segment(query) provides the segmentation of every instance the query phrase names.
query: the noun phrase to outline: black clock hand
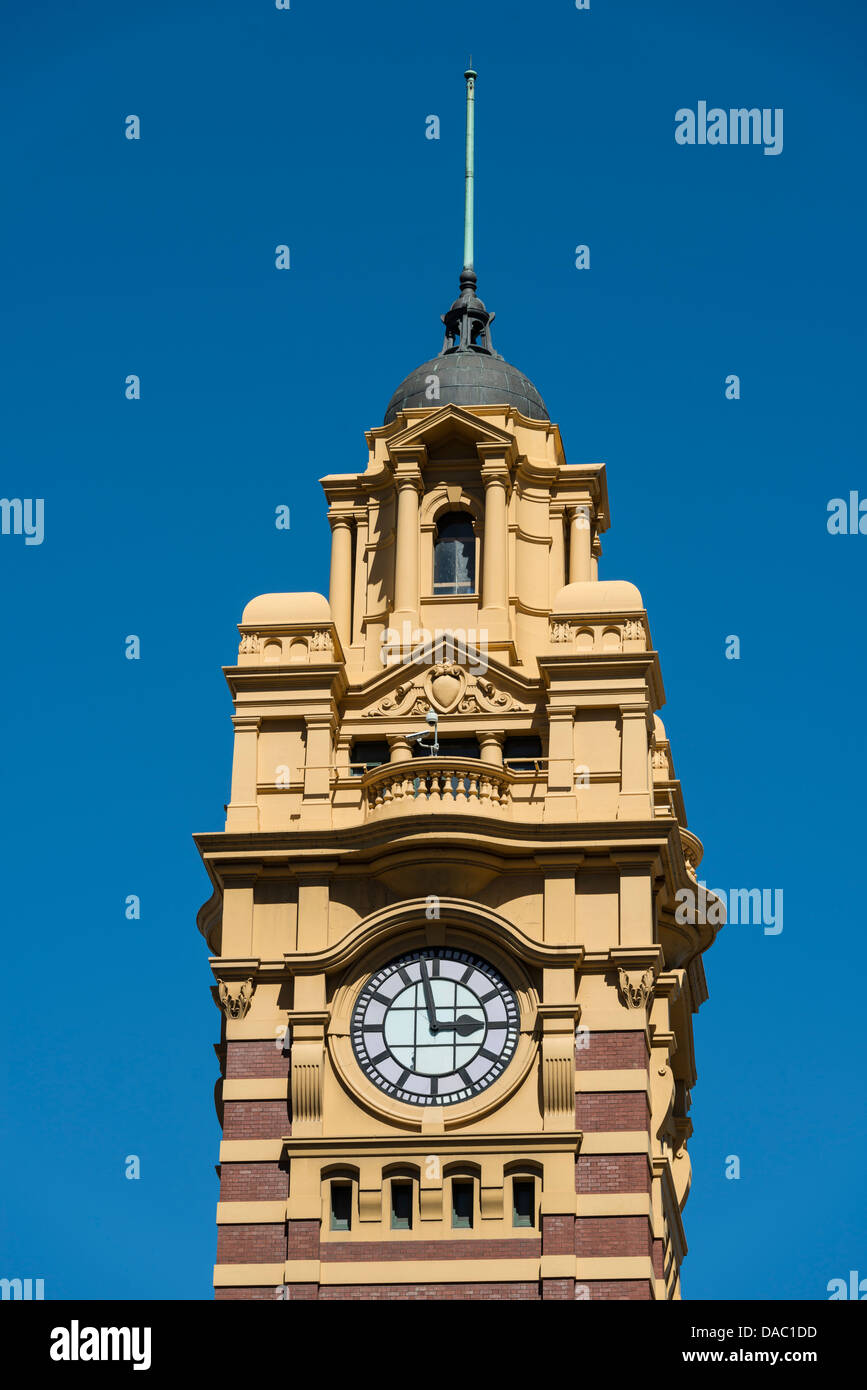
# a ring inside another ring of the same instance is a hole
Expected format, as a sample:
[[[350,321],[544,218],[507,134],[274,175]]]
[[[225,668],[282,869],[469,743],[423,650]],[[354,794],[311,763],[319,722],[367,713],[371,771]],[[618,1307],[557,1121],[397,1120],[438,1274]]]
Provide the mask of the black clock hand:
[[[426,968],[425,960],[421,957],[420,966],[424,997],[430,1032],[437,1033],[439,1026],[436,1019],[436,1015],[431,984]]]
[[[463,1037],[468,1036],[477,1031],[485,1026],[483,1022],[478,1020],[473,1019],[466,1015],[462,1015],[456,1022],[440,1022],[436,1025],[438,1031],[453,1031]]]

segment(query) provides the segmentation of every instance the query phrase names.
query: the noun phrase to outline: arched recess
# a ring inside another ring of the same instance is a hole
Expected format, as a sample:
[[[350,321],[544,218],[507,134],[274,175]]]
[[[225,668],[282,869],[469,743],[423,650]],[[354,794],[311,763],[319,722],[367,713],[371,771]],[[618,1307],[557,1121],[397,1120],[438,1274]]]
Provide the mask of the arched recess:
[[[463,597],[477,596],[479,592],[479,578],[481,571],[484,514],[483,505],[463,489],[457,497],[453,488],[450,495],[445,485],[440,485],[423,496],[420,512],[421,540],[420,555],[420,571],[422,596],[427,599],[444,597],[434,591],[434,551],[438,522],[448,513],[466,513],[471,521],[475,538],[474,573],[475,582],[472,594]]]
[[[527,1079],[539,1053],[535,1035],[539,996],[529,972],[520,959],[522,952],[503,944],[517,929],[504,933],[499,915],[472,903],[441,900],[441,917],[434,922],[424,919],[424,900],[399,904],[373,914],[377,929],[373,931],[360,924],[361,940],[333,993],[327,1043],[333,1070],[349,1096],[371,1113],[409,1130],[420,1131],[429,1109],[395,1100],[369,1081],[356,1060],[351,1040],[352,1014],[359,995],[373,974],[398,955],[430,946],[442,946],[482,957],[498,970],[514,992],[519,1008],[519,1037],[512,1059],[501,1076],[486,1090],[471,1099],[441,1108],[446,1131],[491,1112],[504,1103]]]
[[[321,1228],[323,1232],[350,1232],[357,1228],[359,1217],[359,1170],[357,1166],[340,1162],[324,1165],[321,1172]]]
[[[444,1208],[446,1223],[453,1230],[474,1230],[481,1222],[481,1188],[482,1168],[479,1163],[466,1159],[457,1159],[445,1164],[443,1168]]]
[[[507,1220],[511,1211],[511,1224],[516,1230],[533,1231],[540,1229],[541,1221],[542,1197],[544,1168],[539,1162],[522,1158],[506,1162],[504,1169],[505,1213]]]

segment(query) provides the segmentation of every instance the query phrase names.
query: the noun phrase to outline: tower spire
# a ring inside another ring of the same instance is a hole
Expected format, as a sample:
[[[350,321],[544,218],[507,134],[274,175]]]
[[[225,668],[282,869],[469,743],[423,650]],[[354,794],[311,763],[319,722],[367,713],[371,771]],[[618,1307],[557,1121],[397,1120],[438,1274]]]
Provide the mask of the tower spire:
[[[441,316],[445,329],[445,337],[441,354],[470,351],[498,357],[491,344],[490,327],[495,315],[489,312],[476,293],[477,280],[474,265],[474,95],[477,73],[473,68],[470,56],[470,64],[464,74],[466,82],[465,204],[463,265],[460,276],[460,294],[446,314]]]
[[[464,75],[466,82],[465,208],[464,229],[464,255],[463,266],[464,270],[473,270],[474,248],[473,244],[474,236],[474,91],[477,74],[472,67],[472,57],[470,57],[470,64]]]

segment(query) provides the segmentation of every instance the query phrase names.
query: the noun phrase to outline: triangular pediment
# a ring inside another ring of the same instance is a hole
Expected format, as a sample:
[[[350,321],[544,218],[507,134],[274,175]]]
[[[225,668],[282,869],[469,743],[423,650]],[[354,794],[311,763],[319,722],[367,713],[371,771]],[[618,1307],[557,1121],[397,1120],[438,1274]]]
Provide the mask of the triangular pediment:
[[[506,454],[517,450],[514,436],[487,421],[456,405],[448,404],[437,410],[426,413],[424,418],[415,420],[388,441],[387,447],[390,457],[396,461],[404,454],[422,448],[427,452],[437,452],[450,441],[459,440],[471,451],[478,445],[501,446]]]
[[[539,687],[472,647],[451,652],[447,642],[432,653],[427,650],[394,665],[347,694],[347,706],[363,717],[380,718],[422,717],[431,706],[443,715],[479,715],[531,711],[538,699]]]

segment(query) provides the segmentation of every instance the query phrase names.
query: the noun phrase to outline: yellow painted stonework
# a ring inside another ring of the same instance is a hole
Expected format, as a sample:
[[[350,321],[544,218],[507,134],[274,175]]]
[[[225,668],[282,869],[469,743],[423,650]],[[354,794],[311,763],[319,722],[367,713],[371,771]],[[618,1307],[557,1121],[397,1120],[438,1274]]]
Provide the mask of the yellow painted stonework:
[[[221,1228],[320,1222],[321,1252],[335,1243],[426,1242],[420,1259],[266,1260],[217,1264],[217,1287],[584,1282],[605,1298],[611,1281],[639,1281],[653,1298],[679,1297],[679,1267],[686,1250],[681,1217],[690,1182],[688,1105],[695,1074],[691,1018],[706,996],[702,956],[718,928],[675,921],[675,893],[694,888],[702,846],[689,830],[659,707],[665,702],[660,667],[638,588],[600,575],[600,537],[610,524],[605,465],[567,464],[557,426],[495,405],[464,408],[448,404],[404,411],[390,425],[369,430],[367,468],[322,479],[332,531],[330,595],[278,593],[254,598],[244,610],[238,656],[225,673],[235,706],[232,787],[224,831],[195,837],[214,889],[200,915],[223,1015],[223,1044],[271,1043],[287,1028],[288,1078],[227,1079],[219,1103],[289,1105],[282,1134],[224,1139],[221,1164],[288,1164],[288,1198],[220,1202]],[[390,1097],[363,1073],[353,1048],[352,1011],[373,973],[407,951],[465,949],[495,967],[514,993],[519,1013],[517,1044],[503,1073],[479,1094],[451,1105],[419,1106]],[[644,1221],[664,1263],[661,1276],[646,1251],[546,1250],[543,1223],[550,1218]],[[470,594],[434,593],[434,552],[440,518],[456,511],[471,520],[475,547],[475,585]],[[647,1191],[582,1191],[576,1186],[576,1161],[647,1159]],[[540,1239],[538,1256],[437,1259],[427,1242]],[[424,728],[428,710],[437,711],[439,739],[478,739],[478,758],[447,751],[415,759],[409,737]],[[510,1182],[517,1173],[534,1178],[537,1206],[532,1229],[513,1226]],[[391,1230],[388,1185],[396,1173],[414,1184],[412,1229]],[[448,1183],[457,1174],[474,1184],[473,1228],[453,1229]],[[412,652],[419,630],[474,634],[469,651]],[[338,1176],[352,1188],[350,1230],[329,1230],[330,1184]],[[503,756],[510,737],[537,737],[542,752],[533,759]],[[353,750],[368,742],[388,745],[387,761],[366,770]],[[581,1066],[587,1037],[590,1048],[611,1045],[608,1063]],[[407,651],[382,650],[389,632],[406,624]],[[575,1104],[594,1121],[579,1129]]]

